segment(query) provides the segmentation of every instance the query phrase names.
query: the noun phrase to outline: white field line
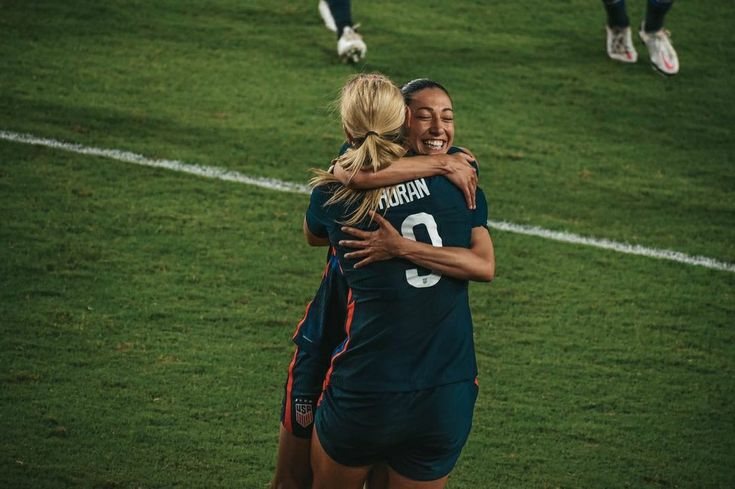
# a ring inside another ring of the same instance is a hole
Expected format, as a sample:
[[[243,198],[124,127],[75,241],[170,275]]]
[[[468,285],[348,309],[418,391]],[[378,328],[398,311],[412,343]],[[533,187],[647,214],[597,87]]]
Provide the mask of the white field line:
[[[144,166],[168,169],[204,177],[247,184],[275,190],[308,194],[310,191],[309,186],[260,177],[253,177],[219,167],[190,164],[175,160],[157,159],[150,159],[135,153],[112,149],[103,149],[62,142],[57,140],[41,138],[31,135],[11,132],[0,130],[0,139],[16,142],[42,146],[87,155],[103,157]]]
[[[90,147],[37,137],[32,135],[0,130],[0,139],[21,143],[36,145],[82,154],[102,157],[149,167],[162,168],[196,175],[204,177],[247,184],[274,190],[305,194],[310,194],[309,186],[267,178],[249,176],[238,172],[217,167],[191,164],[175,160],[153,159],[131,152]],[[581,236],[568,232],[548,230],[540,227],[516,224],[503,221],[491,221],[487,224],[492,228],[503,231],[540,237],[556,241],[595,247],[623,253],[668,260],[691,265],[731,272],[735,272],[735,264],[725,262],[702,256],[693,256],[680,252],[671,250],[651,248],[608,240]]]
[[[501,221],[491,221],[487,221],[490,227],[504,231],[540,237],[552,240],[595,247],[622,253],[667,260],[724,271],[735,272],[735,264],[720,261],[712,258],[701,256],[693,256],[673,250],[649,248],[644,246],[618,242],[604,239],[586,237],[566,232],[550,230],[535,226],[522,225]]]

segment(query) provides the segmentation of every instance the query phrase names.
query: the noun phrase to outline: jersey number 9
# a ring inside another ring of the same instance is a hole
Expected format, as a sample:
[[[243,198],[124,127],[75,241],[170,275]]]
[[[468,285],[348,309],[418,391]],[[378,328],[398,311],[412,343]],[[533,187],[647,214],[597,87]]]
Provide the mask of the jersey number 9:
[[[441,237],[438,232],[437,223],[431,214],[421,212],[407,216],[401,225],[401,234],[406,238],[416,241],[414,230],[416,226],[423,225],[426,227],[432,246],[439,247],[443,246]],[[441,274],[433,272],[426,275],[419,275],[418,269],[414,268],[405,271],[407,283],[412,286],[418,288],[427,288],[435,285],[441,278]]]

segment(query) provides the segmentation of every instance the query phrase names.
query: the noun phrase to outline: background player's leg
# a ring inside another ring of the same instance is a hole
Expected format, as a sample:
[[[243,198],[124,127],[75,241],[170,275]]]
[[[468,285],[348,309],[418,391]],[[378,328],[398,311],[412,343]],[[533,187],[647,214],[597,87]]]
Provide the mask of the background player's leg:
[[[679,69],[679,65],[678,56],[671,43],[669,32],[663,28],[664,20],[673,3],[673,0],[648,0],[648,4],[646,17],[640,28],[639,35],[642,41],[645,43],[648,50],[652,67],[664,75],[674,75],[678,73]]]
[[[673,3],[673,0],[648,0],[646,15],[644,23],[644,28],[645,32],[652,33],[661,30],[663,27],[665,18]]]
[[[629,27],[629,19],[627,15],[625,0],[602,0],[607,14],[607,25],[610,27]]]
[[[310,448],[311,440],[308,438],[300,438],[290,433],[281,425],[280,429],[278,451],[276,469],[274,479],[271,484],[271,489],[302,489],[310,487],[312,476],[310,461]]]
[[[363,489],[363,485],[372,466],[354,467],[350,467],[339,464],[332,459],[324,450],[318,436],[318,432],[315,428],[312,438],[311,453],[311,461],[314,477],[312,489]]]
[[[318,5],[318,9],[326,28],[334,32],[338,31],[337,30],[336,25],[329,6],[328,2],[325,0],[320,0]]]
[[[633,45],[629,20],[626,10],[625,0],[602,0],[607,14],[606,32],[607,34],[606,45],[607,53],[610,58],[619,61],[627,63],[633,63],[637,61],[637,53]]]
[[[338,41],[338,54],[343,61],[358,62],[366,55],[367,48],[362,36],[355,31],[352,17],[351,4],[351,0],[327,0],[328,6],[335,24]]]
[[[351,9],[351,0],[327,0],[336,28],[337,38],[341,37],[345,27],[352,27],[353,23]]]

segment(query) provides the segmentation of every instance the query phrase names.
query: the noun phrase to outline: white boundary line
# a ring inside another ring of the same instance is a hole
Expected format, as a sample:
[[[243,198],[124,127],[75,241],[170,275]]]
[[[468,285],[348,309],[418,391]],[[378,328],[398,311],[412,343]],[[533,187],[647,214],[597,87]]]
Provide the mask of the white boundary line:
[[[112,149],[102,149],[37,137],[32,135],[0,130],[0,138],[8,141],[41,146],[82,154],[102,157],[149,167],[162,168],[204,177],[246,184],[274,190],[305,194],[310,194],[309,186],[273,179],[250,176],[234,171],[218,167],[190,164],[175,160],[151,159],[135,153]],[[551,240],[600,248],[617,252],[667,260],[724,271],[735,272],[735,264],[725,262],[702,256],[693,256],[677,251],[651,248],[608,240],[581,236],[566,232],[549,230],[540,227],[516,224],[508,222],[491,220],[487,223],[492,228],[509,232],[540,237]]]
[[[554,231],[535,226],[522,225],[501,221],[488,221],[489,225],[496,229],[521,234],[536,236],[552,240],[595,247],[627,254],[631,254],[653,258],[669,260],[681,263],[725,271],[735,272],[735,264],[720,261],[709,257],[688,255],[674,250],[649,248],[639,245],[617,242],[605,239],[586,237],[566,232]]]
[[[308,186],[272,179],[260,177],[253,177],[219,167],[190,164],[175,160],[157,159],[151,159],[135,153],[112,149],[104,149],[63,142],[51,139],[40,138],[29,134],[23,134],[0,130],[0,139],[16,142],[47,147],[87,155],[97,156],[145,166],[168,169],[204,177],[247,184],[275,190],[309,194],[310,190]]]

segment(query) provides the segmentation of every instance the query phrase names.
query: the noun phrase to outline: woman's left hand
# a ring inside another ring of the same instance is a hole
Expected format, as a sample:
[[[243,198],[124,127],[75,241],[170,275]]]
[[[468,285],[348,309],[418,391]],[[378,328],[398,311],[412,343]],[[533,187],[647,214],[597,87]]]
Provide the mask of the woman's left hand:
[[[401,241],[404,239],[388,221],[376,212],[371,212],[372,219],[378,224],[379,228],[374,231],[365,231],[357,228],[345,226],[340,229],[344,232],[360,239],[358,240],[340,240],[339,245],[357,250],[345,254],[345,259],[362,259],[354,265],[354,268],[360,268],[373,262],[387,260],[396,256],[400,253],[401,246]]]

